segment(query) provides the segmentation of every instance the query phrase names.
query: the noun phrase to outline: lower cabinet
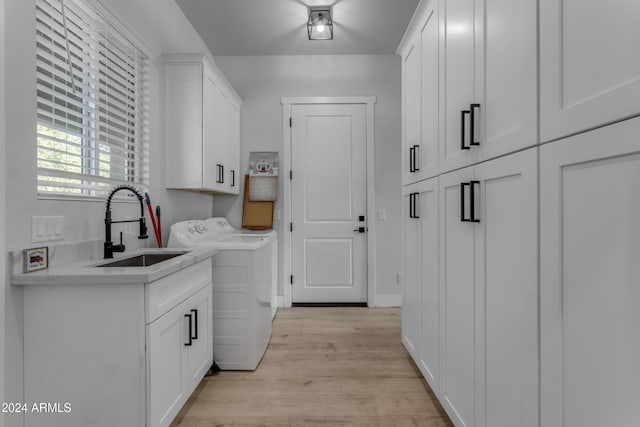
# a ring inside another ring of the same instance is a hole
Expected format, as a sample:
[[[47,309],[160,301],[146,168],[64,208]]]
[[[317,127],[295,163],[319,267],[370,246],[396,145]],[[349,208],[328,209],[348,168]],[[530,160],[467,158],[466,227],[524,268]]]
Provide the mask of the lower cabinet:
[[[640,193],[637,186],[640,179],[640,118],[635,118],[542,146],[540,160],[541,240],[541,425],[546,426],[580,427],[619,426],[637,426],[639,422],[637,404],[640,400],[640,224]]]
[[[24,285],[24,398],[29,404],[39,402],[50,405],[43,411],[25,412],[24,426],[29,427],[111,427],[116,426],[139,427],[167,427],[212,364],[212,262],[209,258],[152,282]]]
[[[493,427],[538,426],[538,416],[538,149],[534,148],[456,171],[405,188],[405,279],[405,286],[412,287],[413,295],[405,296],[420,301],[419,305],[409,303],[407,316],[403,318],[403,341],[455,425]],[[413,352],[409,346],[405,328],[413,337]],[[415,247],[416,257],[408,254]],[[408,280],[415,276],[415,286]]]
[[[148,379],[151,398],[149,402],[150,426],[169,426],[188,398],[212,364],[212,287],[211,283],[197,293],[147,326],[148,347],[147,358],[149,375]]]
[[[403,342],[434,391],[439,388],[440,333],[439,326],[439,302],[440,296],[438,278],[438,177],[405,187],[403,192],[405,213],[404,230],[405,288],[403,306]]]

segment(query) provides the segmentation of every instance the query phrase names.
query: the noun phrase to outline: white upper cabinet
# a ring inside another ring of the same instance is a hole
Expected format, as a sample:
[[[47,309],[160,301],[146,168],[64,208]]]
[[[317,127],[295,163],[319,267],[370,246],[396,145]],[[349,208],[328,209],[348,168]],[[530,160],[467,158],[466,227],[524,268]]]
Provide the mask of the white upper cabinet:
[[[406,53],[402,59],[402,102],[403,114],[402,137],[403,145],[402,168],[403,174],[402,181],[403,185],[409,184],[418,180],[416,170],[416,150],[420,149],[421,140],[420,123],[421,106],[420,93],[420,51],[419,38],[414,38],[413,42],[409,46]]]
[[[446,1],[440,0],[441,31],[442,35],[440,65],[443,78],[440,95],[443,114],[443,127],[440,137],[440,169],[442,173],[471,164],[475,160],[476,150],[470,149],[474,143],[469,135],[470,125],[470,105],[477,102],[475,95],[475,70],[474,66],[475,56],[474,34],[475,30],[474,0],[452,0]],[[472,137],[477,142],[477,134]],[[479,111],[474,108],[474,115]]]
[[[537,23],[537,0],[485,0],[476,2],[476,22],[480,23],[476,28],[476,101],[481,105],[476,111],[479,115],[476,132],[479,133],[479,147],[477,160],[482,161],[538,144],[538,140]],[[484,16],[484,21],[477,18]]]
[[[403,81],[402,89],[403,111],[403,185],[404,185],[437,175],[438,165],[439,86],[439,73],[438,66],[439,44],[437,2],[433,1],[429,3],[420,20],[417,24],[417,30],[407,45],[401,49]]]
[[[239,162],[240,108],[241,100],[212,61],[206,55],[190,54],[166,55],[166,131],[167,163],[166,168],[168,188],[192,190],[208,192],[238,194],[237,177]]]
[[[540,55],[541,91],[540,95],[541,111],[541,141],[549,141],[598,127],[640,114],[640,56],[637,51],[640,38],[640,2],[633,0],[612,0],[605,2],[577,0],[547,0],[540,3]]]
[[[537,0],[440,0],[441,32],[440,66],[443,79],[440,96],[444,127],[440,135],[440,171],[445,172],[537,144]]]

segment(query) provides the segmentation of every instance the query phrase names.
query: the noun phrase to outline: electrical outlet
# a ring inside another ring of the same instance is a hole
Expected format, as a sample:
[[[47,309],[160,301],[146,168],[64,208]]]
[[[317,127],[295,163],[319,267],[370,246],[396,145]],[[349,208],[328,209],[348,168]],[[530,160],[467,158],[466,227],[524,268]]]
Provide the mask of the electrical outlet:
[[[281,215],[280,213],[280,209],[274,209],[274,220],[280,220]]]
[[[385,221],[386,219],[386,210],[384,209],[378,209],[377,212],[377,219],[380,221]]]

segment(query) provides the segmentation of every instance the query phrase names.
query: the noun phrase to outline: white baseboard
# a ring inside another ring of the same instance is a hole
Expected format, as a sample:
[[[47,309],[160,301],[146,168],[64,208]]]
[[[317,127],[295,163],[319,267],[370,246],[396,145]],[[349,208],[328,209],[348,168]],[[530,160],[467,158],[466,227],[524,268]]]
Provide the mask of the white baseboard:
[[[402,294],[390,294],[388,295],[376,295],[376,302],[375,307],[402,307]]]

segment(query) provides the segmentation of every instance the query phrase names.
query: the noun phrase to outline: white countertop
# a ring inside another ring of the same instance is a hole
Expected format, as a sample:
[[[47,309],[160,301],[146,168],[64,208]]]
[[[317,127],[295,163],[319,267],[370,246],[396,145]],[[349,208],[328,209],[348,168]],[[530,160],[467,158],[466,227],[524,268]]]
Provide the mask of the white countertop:
[[[126,283],[139,284],[152,282],[217,254],[219,250],[208,247],[200,247],[196,248],[185,248],[141,249],[114,255],[114,259],[93,259],[51,268],[35,272],[18,274],[11,277],[11,285],[38,285],[79,284],[87,285],[98,284],[122,284]],[[112,261],[131,257],[145,253],[181,252],[182,251],[189,251],[188,253],[145,267],[97,267]]]

